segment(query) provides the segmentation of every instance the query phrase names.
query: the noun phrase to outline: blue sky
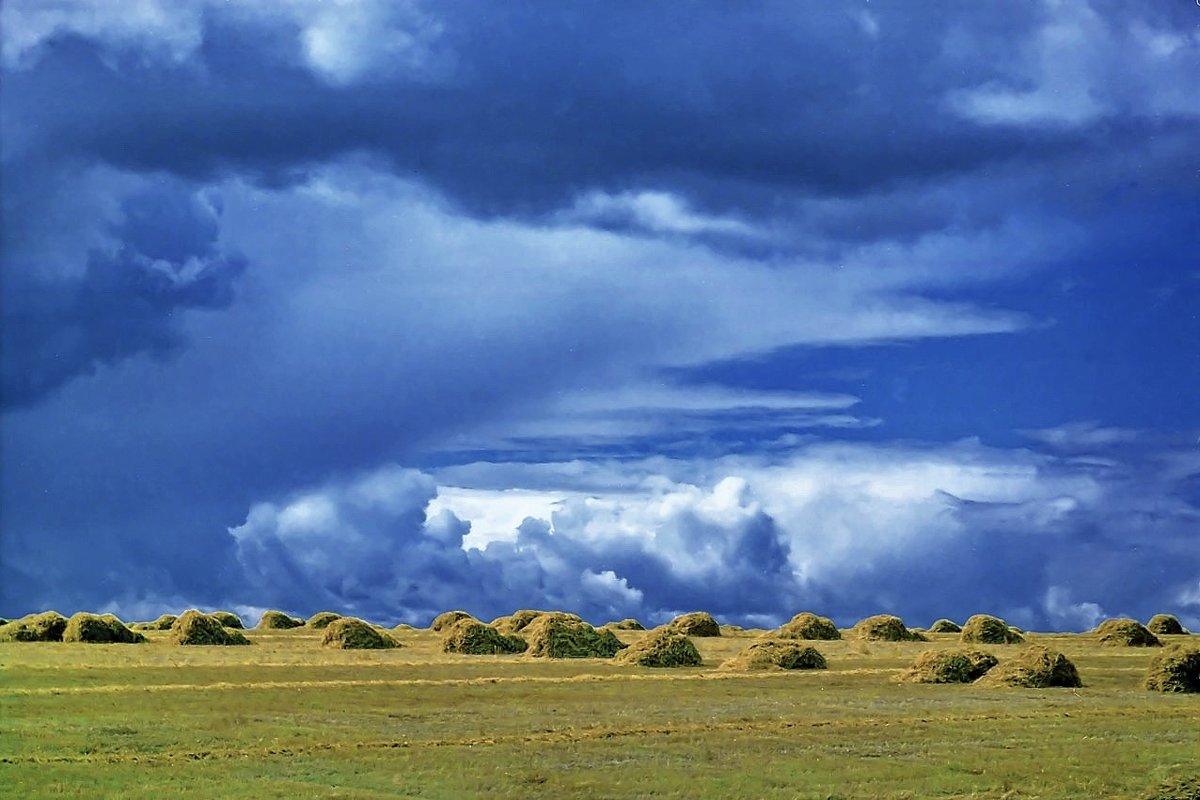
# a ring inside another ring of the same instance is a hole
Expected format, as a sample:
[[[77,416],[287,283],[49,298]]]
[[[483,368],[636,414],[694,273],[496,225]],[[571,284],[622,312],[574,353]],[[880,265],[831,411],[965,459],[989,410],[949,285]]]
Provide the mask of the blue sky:
[[[0,509],[0,613],[106,608],[134,618],[186,607],[346,611],[382,621],[420,621],[451,607],[494,616],[519,607],[566,607],[598,622],[632,615],[653,623],[701,607],[732,623],[770,624],[806,609],[849,623],[868,613],[897,612],[913,625],[987,611],[1029,628],[1080,630],[1107,616],[1171,612],[1200,628],[1200,10],[1189,2],[965,4],[901,2],[678,4],[143,0],[135,5],[8,0],[2,17],[3,303]]]

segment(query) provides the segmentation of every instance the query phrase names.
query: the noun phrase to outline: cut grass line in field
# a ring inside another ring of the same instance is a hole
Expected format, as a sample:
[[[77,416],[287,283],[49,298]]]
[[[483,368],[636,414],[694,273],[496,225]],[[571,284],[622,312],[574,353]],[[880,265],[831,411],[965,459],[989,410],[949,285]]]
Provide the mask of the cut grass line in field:
[[[813,679],[821,673],[813,672],[798,673],[728,672],[710,671],[698,673],[633,673],[587,674],[568,676],[505,676],[447,679],[340,679],[285,681],[222,682],[196,684],[162,684],[150,685],[118,684],[89,686],[0,689],[0,697],[12,697],[204,691],[259,690],[347,687],[380,687],[385,688],[463,686],[483,686],[497,684],[564,684],[642,681],[676,682],[683,681],[719,681],[743,678],[793,680]],[[863,675],[897,673],[903,670],[895,668],[839,670],[838,675]]]
[[[1044,713],[988,713],[911,717],[878,717],[843,719],[801,720],[790,719],[710,721],[587,727],[569,727],[528,733],[427,739],[392,739],[336,742],[318,742],[304,745],[187,749],[132,753],[127,752],[97,753],[48,756],[0,756],[0,764],[46,764],[57,763],[150,764],[237,759],[288,758],[317,754],[368,750],[466,748],[546,744],[571,744],[614,739],[656,737],[682,737],[716,733],[771,734],[860,730],[866,733],[903,728],[910,731],[920,726],[970,725],[974,723],[1019,723],[1046,719]],[[1091,720],[1122,717],[1126,712],[1115,709],[1079,709],[1066,716]],[[1194,717],[1187,709],[1165,715],[1190,720]]]

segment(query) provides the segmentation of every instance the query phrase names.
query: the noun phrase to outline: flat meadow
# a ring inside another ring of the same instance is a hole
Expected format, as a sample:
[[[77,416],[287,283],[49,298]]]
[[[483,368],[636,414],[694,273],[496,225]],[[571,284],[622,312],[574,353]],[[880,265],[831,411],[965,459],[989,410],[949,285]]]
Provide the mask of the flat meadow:
[[[693,639],[705,663],[697,667],[658,669],[620,665],[606,659],[542,659],[523,655],[479,656],[442,653],[442,635],[426,630],[399,631],[399,649],[359,651],[321,647],[321,630],[246,630],[251,647],[177,646],[166,631],[147,631],[145,644],[0,643],[0,794],[6,797],[419,798],[712,798],[1092,798],[1195,797],[1162,787],[1200,777],[1200,695],[1148,692],[1141,683],[1157,648],[1105,647],[1088,635],[1026,634],[1027,641],[1060,650],[1077,666],[1083,687],[1042,689],[900,683],[896,678],[920,652],[959,646],[956,634],[928,634],[930,642],[812,641],[828,661],[828,669],[741,673],[716,668],[755,640],[759,632],[727,630],[719,637]],[[982,645],[1003,662],[1022,645]],[[628,644],[650,634],[623,630],[617,635]],[[1165,636],[1164,642],[1200,642],[1198,636]]]

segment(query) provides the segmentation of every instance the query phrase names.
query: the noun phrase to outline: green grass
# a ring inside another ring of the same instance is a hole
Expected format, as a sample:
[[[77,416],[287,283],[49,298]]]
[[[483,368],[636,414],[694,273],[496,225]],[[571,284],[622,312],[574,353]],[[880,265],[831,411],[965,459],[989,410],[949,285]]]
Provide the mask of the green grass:
[[[162,632],[147,632],[149,643],[140,646],[48,643],[0,644],[0,784],[6,796],[142,798],[379,797],[525,797],[1002,798],[1138,797],[1164,779],[1200,774],[1200,696],[1151,693],[1139,687],[1153,651],[1102,647],[1087,637],[1030,635],[1028,640],[1062,650],[1076,663],[1086,686],[1078,690],[1030,690],[896,683],[894,678],[924,648],[958,646],[956,634],[932,635],[930,643],[833,641],[816,643],[829,662],[829,670],[749,675],[716,671],[718,665],[754,640],[753,633],[694,640],[705,660],[703,667],[663,670],[622,667],[597,659],[554,661],[517,656],[465,656],[440,653],[440,636],[426,632],[401,633],[401,650],[343,651],[320,647],[320,630],[248,631],[254,647],[173,647]],[[983,647],[1004,660],[1017,647]],[[620,631],[623,641],[633,642],[647,633]]]

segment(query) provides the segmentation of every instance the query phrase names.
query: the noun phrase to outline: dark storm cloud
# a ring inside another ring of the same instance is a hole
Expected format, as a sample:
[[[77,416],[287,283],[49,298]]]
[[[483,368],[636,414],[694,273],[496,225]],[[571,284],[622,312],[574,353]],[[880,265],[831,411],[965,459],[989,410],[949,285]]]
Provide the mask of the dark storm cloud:
[[[1025,33],[1040,20],[1029,8],[998,16],[976,6],[944,10],[935,17],[897,8],[881,11],[882,35],[867,32],[851,8],[813,15],[788,4],[736,9],[698,6],[685,15],[663,3],[623,8],[619,15],[603,5],[477,7],[456,3],[436,7],[443,31],[437,47],[454,54],[454,66],[430,81],[394,75],[341,85],[278,58],[277,47],[264,47],[262,28],[240,26],[209,13],[198,66],[148,63],[128,54],[112,69],[96,44],[65,36],[31,66],[7,77],[9,101],[37,131],[39,153],[68,154],[138,171],[167,170],[197,178],[235,169],[271,182],[302,179],[306,165],[363,149],[385,155],[399,173],[420,175],[477,213],[516,214],[554,210],[584,188],[653,185],[682,190],[710,209],[741,207],[769,213],[781,193],[856,195],[909,181],[956,174],[1011,161],[1038,161],[1087,146],[1088,134],[1073,130],[997,128],[977,125],[945,108],[945,94],[995,77],[989,64],[945,52],[944,39],[958,27],[985,31],[988,43]],[[40,101],[57,91],[69,93],[71,106]]]
[[[144,353],[157,358],[167,357],[185,342],[176,316],[189,309],[219,309],[227,307],[233,299],[233,284],[246,265],[239,255],[224,252],[217,244],[220,208],[217,198],[168,185],[128,197],[121,206],[121,222],[113,227],[111,248],[90,252],[81,274],[52,277],[7,263],[4,291],[3,406],[7,408],[29,405],[76,375],[89,373],[98,365],[112,363]]]

